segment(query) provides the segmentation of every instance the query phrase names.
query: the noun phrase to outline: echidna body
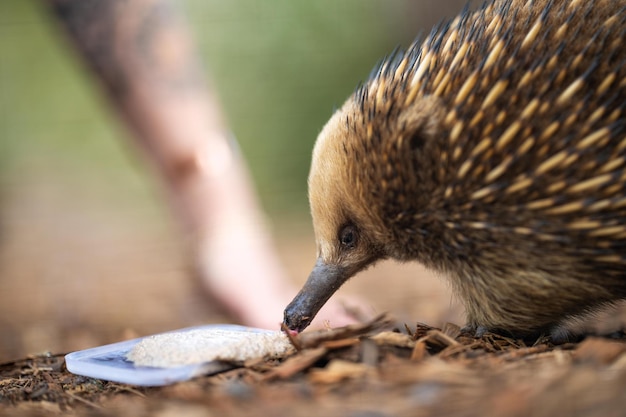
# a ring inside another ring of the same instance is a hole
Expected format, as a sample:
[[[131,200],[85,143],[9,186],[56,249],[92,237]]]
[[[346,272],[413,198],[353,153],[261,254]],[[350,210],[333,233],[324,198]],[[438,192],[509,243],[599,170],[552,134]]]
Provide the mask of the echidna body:
[[[464,11],[458,18],[435,29],[426,40],[388,58],[330,119],[316,141],[309,180],[309,195],[319,258],[306,284],[285,311],[285,324],[295,331],[304,329],[327,299],[351,276],[380,259],[415,260],[447,277],[466,308],[469,327],[502,330],[521,336],[553,331],[564,320],[626,297],[626,1],[496,0],[475,11]]]

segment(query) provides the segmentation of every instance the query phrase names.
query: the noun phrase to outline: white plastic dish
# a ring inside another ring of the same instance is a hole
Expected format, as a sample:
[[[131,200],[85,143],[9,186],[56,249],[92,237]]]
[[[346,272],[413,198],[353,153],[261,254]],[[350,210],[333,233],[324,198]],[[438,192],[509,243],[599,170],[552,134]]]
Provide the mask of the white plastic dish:
[[[125,358],[130,350],[145,338],[135,339],[88,349],[71,353],[65,356],[66,368],[72,373],[93,378],[122,383],[144,386],[161,386],[188,380],[197,376],[213,374],[234,368],[232,364],[216,361],[166,368],[136,366],[130,361]],[[194,330],[220,330],[232,332],[255,333],[263,333],[271,331],[234,325],[222,324],[197,326],[165,333],[182,332],[188,332]]]

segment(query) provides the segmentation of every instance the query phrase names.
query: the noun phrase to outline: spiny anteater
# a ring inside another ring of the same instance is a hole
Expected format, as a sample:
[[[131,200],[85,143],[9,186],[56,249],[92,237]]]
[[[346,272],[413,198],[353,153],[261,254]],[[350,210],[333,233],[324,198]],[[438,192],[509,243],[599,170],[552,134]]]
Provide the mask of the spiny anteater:
[[[613,0],[495,0],[473,12],[466,9],[457,18],[434,29],[426,40],[388,58],[330,119],[316,141],[309,181],[309,195],[319,260],[301,291],[285,310],[285,326],[298,332],[305,328],[328,298],[351,276],[380,259],[415,260],[447,277],[466,308],[470,328],[503,330],[522,337],[556,330],[563,319],[581,314],[626,297],[626,2]]]

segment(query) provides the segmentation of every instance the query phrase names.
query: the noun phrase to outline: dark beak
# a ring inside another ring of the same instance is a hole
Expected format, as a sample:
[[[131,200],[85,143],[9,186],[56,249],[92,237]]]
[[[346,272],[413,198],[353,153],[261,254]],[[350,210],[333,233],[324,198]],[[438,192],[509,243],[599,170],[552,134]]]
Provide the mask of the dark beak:
[[[286,308],[284,312],[284,324],[291,330],[299,332],[305,329],[311,322],[317,313],[326,302],[349,277],[344,268],[334,265],[326,265],[319,258],[315,266],[303,287],[293,300]]]

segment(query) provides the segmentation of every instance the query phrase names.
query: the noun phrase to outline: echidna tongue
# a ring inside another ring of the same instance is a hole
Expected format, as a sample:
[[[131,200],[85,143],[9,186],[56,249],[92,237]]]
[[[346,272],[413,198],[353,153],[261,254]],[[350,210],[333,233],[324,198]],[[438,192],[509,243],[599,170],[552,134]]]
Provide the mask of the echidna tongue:
[[[317,313],[326,302],[346,280],[348,277],[344,268],[334,265],[325,264],[322,260],[318,259],[316,264],[303,287],[293,300],[286,308],[284,312],[284,323],[289,329],[299,332],[305,329],[311,322]]]

